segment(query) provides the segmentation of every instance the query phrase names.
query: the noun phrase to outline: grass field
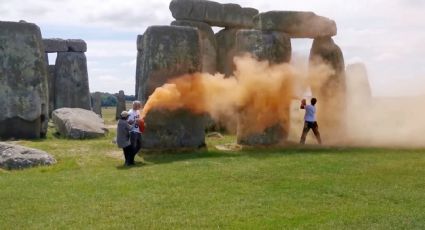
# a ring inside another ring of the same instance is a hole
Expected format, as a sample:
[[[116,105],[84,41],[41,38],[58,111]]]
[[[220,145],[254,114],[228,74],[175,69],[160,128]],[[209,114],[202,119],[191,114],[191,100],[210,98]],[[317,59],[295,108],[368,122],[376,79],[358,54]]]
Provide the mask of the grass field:
[[[111,143],[115,133],[113,128],[106,138],[84,141],[73,141],[57,138],[50,132],[47,139],[35,141],[19,141],[24,145],[44,150],[54,155],[58,161],[57,165],[17,171],[0,171],[0,229],[171,229],[375,229],[425,229],[425,149],[336,148],[293,147],[284,149],[252,149],[233,152],[215,150],[214,145],[234,142],[234,136],[227,136],[223,139],[207,139],[209,151],[196,153],[153,155],[135,158],[141,163],[131,168],[122,167],[123,162],[120,150]],[[103,112],[108,125],[115,122],[109,116],[115,112],[110,109]]]

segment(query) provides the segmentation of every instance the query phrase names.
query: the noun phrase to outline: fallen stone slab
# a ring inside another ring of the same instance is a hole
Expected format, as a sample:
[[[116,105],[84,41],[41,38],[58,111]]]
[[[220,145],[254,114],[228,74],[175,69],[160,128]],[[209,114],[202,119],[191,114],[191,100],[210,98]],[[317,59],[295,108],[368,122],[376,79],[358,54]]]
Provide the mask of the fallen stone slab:
[[[104,123],[104,120],[98,115],[92,111],[79,108],[61,108],[53,111],[52,115],[52,119],[55,125],[56,129],[61,136],[72,139],[87,139],[92,138],[103,137],[108,131]]]
[[[202,0],[172,0],[169,7],[173,17],[179,20],[185,20],[198,21],[207,23],[212,26],[226,27],[237,28],[253,28],[253,17],[259,13],[257,9],[251,8],[243,8],[237,4],[221,4],[217,2]]]
[[[36,166],[47,165],[51,165],[56,163],[56,160],[52,156],[45,152],[40,150],[25,147],[13,144],[6,143],[4,142],[0,142],[0,167],[8,170],[17,169],[22,169]]]
[[[337,34],[337,29],[335,21],[332,20],[325,17],[319,16],[312,12],[286,11],[268,11],[270,12],[261,13],[257,15],[253,18],[255,29],[271,31],[280,31],[286,33],[293,38],[308,38],[325,37],[329,37],[333,36]]]
[[[50,38],[48,39],[43,39],[44,48],[46,53],[67,52],[68,50],[68,48],[67,41],[63,39],[57,38]]]

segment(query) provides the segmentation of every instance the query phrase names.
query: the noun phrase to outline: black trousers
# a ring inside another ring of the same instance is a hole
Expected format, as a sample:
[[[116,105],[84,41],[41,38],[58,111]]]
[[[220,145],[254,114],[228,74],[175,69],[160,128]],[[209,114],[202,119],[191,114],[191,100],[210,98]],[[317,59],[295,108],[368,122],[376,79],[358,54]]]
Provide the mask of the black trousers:
[[[134,155],[136,155],[139,151],[141,148],[141,133],[134,132],[130,132],[130,139],[131,145],[133,149]]]
[[[315,136],[319,144],[323,143],[321,141],[321,139],[320,134],[318,129],[318,125],[317,122],[311,122],[305,121],[302,134],[300,141],[300,144],[305,144],[306,137],[310,129],[312,129]]]
[[[123,151],[125,159],[125,165],[129,165],[134,164],[134,156],[135,156],[132,145],[130,145],[128,146],[124,148],[123,147]]]

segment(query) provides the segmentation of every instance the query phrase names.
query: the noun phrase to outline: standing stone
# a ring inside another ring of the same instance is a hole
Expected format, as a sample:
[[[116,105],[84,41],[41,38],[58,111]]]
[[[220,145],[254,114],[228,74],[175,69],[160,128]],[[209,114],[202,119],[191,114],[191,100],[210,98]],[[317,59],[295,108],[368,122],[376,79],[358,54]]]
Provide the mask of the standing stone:
[[[164,150],[195,149],[205,147],[205,131],[206,117],[201,115],[196,115],[186,109],[179,109],[174,111],[153,109],[149,112],[145,119],[147,125],[143,134],[142,143],[142,148],[152,150]]]
[[[136,81],[135,90],[135,98],[138,98],[139,80],[139,77],[137,76],[141,76],[141,69],[142,55],[143,49],[142,51],[143,43],[143,35],[138,35],[137,38],[137,55],[136,64],[136,68],[135,83]]]
[[[48,115],[48,106],[49,102],[48,97],[47,72],[45,60],[45,54],[42,42],[41,32],[38,26],[32,23],[0,22],[0,127],[0,138],[37,138],[45,136],[47,131]]]
[[[342,141],[345,136],[346,126],[346,90],[345,67],[343,54],[340,48],[336,45],[331,37],[322,37],[314,39],[310,54],[310,65],[313,67],[322,64],[328,65],[334,72],[329,75],[326,81],[322,82],[318,85],[312,86],[313,96],[317,97],[318,101],[317,105],[318,109],[317,114],[318,124],[327,129],[321,129],[322,138],[325,142]]]
[[[117,121],[120,118],[121,112],[126,110],[126,106],[125,95],[123,90],[120,90],[118,94],[117,95],[117,100],[116,115],[115,117]]]
[[[55,72],[56,70],[55,65],[48,65],[48,80],[49,98],[49,117],[51,117],[51,115],[54,109],[55,109],[55,105],[54,101],[55,97]]]
[[[233,75],[235,68],[234,64],[233,59],[237,54],[236,41],[236,35],[239,29],[224,29],[215,34],[217,45],[217,71],[223,74],[227,77]]]
[[[370,101],[372,97],[372,93],[365,64],[360,63],[349,64],[346,68],[347,88],[347,93],[351,103],[358,104],[362,104],[366,103]]]
[[[142,102],[146,102],[149,96],[153,93],[156,88],[161,86],[169,80],[184,74],[200,72],[202,68],[201,45],[200,37],[197,29],[189,27],[173,26],[152,26],[147,29],[143,36],[143,40],[141,70],[141,75],[139,79],[139,98]],[[205,145],[205,136],[204,131],[205,123],[205,119],[203,115],[194,114],[186,109],[180,109],[175,111],[161,110],[155,108],[148,112],[145,119],[147,125],[143,135],[142,146],[146,149],[173,149],[196,148],[201,147]]]
[[[270,31],[271,30],[276,31],[280,31],[286,33],[293,38],[308,38],[325,37],[329,37],[333,36],[337,34],[337,29],[336,24],[333,20],[317,15],[312,12],[281,11],[268,11],[270,12],[261,13],[255,16],[253,20],[255,25],[255,29]]]
[[[95,112],[97,114],[101,117],[102,117],[101,102],[101,93],[99,92],[95,92],[93,95],[93,112]]]
[[[196,28],[199,30],[201,38],[202,56],[202,72],[213,74],[216,72],[217,66],[216,61],[217,63],[217,46],[213,30],[208,24],[200,22],[188,21],[182,20],[178,20],[171,23],[171,25],[178,26],[187,26]]]
[[[87,62],[85,54],[81,52],[59,52],[57,56],[55,67],[56,68],[55,75],[55,109],[67,107],[70,108],[80,108],[90,110],[91,106],[87,66]]]
[[[372,120],[370,114],[376,114],[376,112],[372,112],[374,107],[372,93],[365,64],[361,63],[355,63],[347,66],[346,69],[347,98],[347,121],[350,121],[346,124],[348,132],[347,133],[347,138],[351,138],[354,140],[361,140],[371,135],[364,135],[370,131],[358,124],[364,124],[366,118],[369,124]]]
[[[248,145],[270,145],[277,144],[287,138],[289,130],[290,104],[290,100],[285,100],[268,103],[268,110],[271,114],[275,114],[272,120],[276,122],[261,130],[251,130],[252,124],[257,123],[256,119],[261,116],[257,110],[249,108],[254,104],[255,104],[257,99],[262,100],[262,98],[253,96],[252,103],[241,109],[238,117],[237,140],[239,144]],[[236,38],[237,48],[238,54],[248,53],[260,61],[269,61],[270,64],[279,64],[289,62],[291,57],[291,42],[289,36],[281,32],[250,30],[238,30]]]
[[[209,25],[214,26],[233,28],[253,28],[253,17],[259,13],[258,10],[251,8],[243,8],[237,4],[222,4],[215,2],[211,1],[199,0],[172,0],[169,6],[171,12],[173,17],[178,20],[186,20],[202,22],[208,23]]]
[[[161,86],[171,78],[180,76],[184,74],[191,73],[200,72],[202,67],[201,64],[201,48],[199,35],[197,30],[189,27],[171,26],[152,26],[148,28],[143,36],[142,59],[140,64],[141,74],[139,77],[139,89],[138,98],[144,103],[157,87]]]

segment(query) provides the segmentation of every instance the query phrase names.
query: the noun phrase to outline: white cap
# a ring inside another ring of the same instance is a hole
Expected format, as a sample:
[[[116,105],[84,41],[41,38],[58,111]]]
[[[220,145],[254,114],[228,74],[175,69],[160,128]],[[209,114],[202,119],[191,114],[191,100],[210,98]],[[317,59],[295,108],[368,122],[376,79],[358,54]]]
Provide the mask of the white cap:
[[[122,111],[121,113],[121,117],[125,118],[129,116],[127,115],[129,115],[127,111]]]

